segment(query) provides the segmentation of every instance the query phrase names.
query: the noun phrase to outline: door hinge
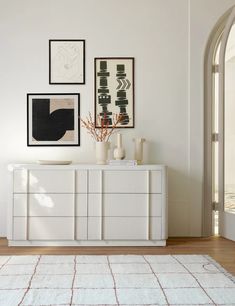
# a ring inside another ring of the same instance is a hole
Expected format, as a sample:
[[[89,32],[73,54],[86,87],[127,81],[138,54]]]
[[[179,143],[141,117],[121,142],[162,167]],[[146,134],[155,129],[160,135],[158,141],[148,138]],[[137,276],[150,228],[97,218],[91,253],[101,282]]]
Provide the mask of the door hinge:
[[[219,65],[216,64],[212,66],[212,72],[215,73],[219,73]]]
[[[214,201],[213,203],[212,201],[212,210],[214,211],[218,211],[219,209],[219,203]]]
[[[219,140],[219,133],[212,133],[212,141],[214,142],[218,142]]]

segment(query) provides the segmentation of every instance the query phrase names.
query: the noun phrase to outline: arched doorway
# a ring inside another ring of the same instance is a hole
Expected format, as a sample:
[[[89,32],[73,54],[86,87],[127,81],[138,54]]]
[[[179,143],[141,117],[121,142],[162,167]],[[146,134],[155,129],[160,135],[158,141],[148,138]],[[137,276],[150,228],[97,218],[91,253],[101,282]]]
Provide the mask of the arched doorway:
[[[233,7],[220,19],[212,33],[208,44],[205,59],[205,138],[204,144],[205,148],[204,187],[204,225],[203,232],[205,236],[219,233],[220,235],[230,239],[235,240],[235,24],[235,7]]]

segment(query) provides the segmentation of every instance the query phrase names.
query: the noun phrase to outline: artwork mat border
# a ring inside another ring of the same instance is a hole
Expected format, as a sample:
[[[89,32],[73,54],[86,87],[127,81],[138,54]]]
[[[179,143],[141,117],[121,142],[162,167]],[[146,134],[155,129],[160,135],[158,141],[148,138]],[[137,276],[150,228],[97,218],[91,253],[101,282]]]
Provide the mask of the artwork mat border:
[[[74,85],[78,84],[83,85],[85,84],[86,75],[85,62],[85,52],[86,44],[85,39],[49,39],[49,84],[54,85],[52,84],[61,85]],[[52,82],[51,79],[51,65],[52,61],[51,56],[51,51],[52,45],[51,47],[51,42],[71,42],[69,41],[73,42],[74,41],[79,42],[83,42],[83,61],[82,59],[83,67],[83,81],[81,82]]]
[[[81,132],[80,117],[80,93],[27,93],[27,146],[30,147],[39,147],[50,146],[61,147],[76,146],[80,146],[80,136]],[[56,142],[51,144],[32,144],[29,139],[30,136],[32,136],[32,123],[31,126],[31,133],[29,133],[30,126],[29,123],[30,109],[30,105],[29,105],[32,101],[30,100],[30,96],[57,96],[76,96],[77,98],[76,103],[77,101],[77,118],[76,115],[74,116],[75,120],[74,122],[75,124],[75,130],[74,130],[76,133],[76,121],[77,123],[77,143],[71,144],[56,144]]]
[[[117,128],[125,129],[130,128],[135,128],[135,84],[135,58],[133,57],[95,57],[94,60],[94,115],[95,127],[97,128],[101,128],[101,127],[97,125],[97,95],[96,76],[97,71],[96,66],[96,61],[99,60],[123,60],[121,59],[127,60],[131,60],[132,62],[132,85],[133,83],[132,90],[132,94],[133,100],[132,98],[133,107],[132,105],[133,113],[133,118],[132,122],[133,122],[132,126],[119,126],[118,124]],[[108,127],[111,128],[112,128],[112,126]]]

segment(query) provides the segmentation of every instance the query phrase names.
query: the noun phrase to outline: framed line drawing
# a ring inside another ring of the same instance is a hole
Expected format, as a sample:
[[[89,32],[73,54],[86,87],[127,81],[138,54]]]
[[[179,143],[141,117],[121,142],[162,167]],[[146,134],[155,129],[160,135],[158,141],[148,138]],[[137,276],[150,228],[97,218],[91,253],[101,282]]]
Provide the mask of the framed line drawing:
[[[85,84],[85,40],[49,40],[49,84]]]
[[[134,57],[108,57],[106,58],[95,58],[94,65],[94,69],[95,77],[94,75],[95,99],[95,123],[96,127],[100,127],[97,118],[99,115],[102,121],[112,127],[113,116],[121,114],[123,119],[118,126],[118,128],[134,128],[134,88]]]
[[[27,146],[80,146],[80,94],[76,93],[59,93],[55,94],[43,93],[29,93],[27,96]]]

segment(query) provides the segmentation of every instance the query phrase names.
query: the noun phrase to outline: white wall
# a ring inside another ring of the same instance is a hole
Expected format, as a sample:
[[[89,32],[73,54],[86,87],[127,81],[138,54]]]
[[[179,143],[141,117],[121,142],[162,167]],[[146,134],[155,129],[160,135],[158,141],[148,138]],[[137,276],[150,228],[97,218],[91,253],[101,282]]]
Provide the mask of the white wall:
[[[81,92],[81,115],[85,116],[88,112],[93,110],[93,58],[101,56],[135,56],[135,92],[136,128],[123,131],[124,143],[128,153],[127,158],[132,158],[133,149],[132,136],[142,135],[148,140],[145,149],[145,162],[167,164],[169,168],[169,232],[171,236],[201,236],[201,230],[203,155],[203,60],[206,43],[210,32],[219,17],[231,6],[235,4],[235,0],[75,0],[0,0],[0,86],[1,90],[0,101],[1,108],[0,115],[1,134],[0,139],[0,236],[5,236],[6,230],[7,187],[6,177],[8,162],[34,162],[38,159],[71,159],[75,162],[94,162],[93,143],[84,130],[81,131],[81,146],[64,148],[42,147],[26,147],[26,93],[33,93]],[[86,85],[48,85],[48,39],[86,39]]]

